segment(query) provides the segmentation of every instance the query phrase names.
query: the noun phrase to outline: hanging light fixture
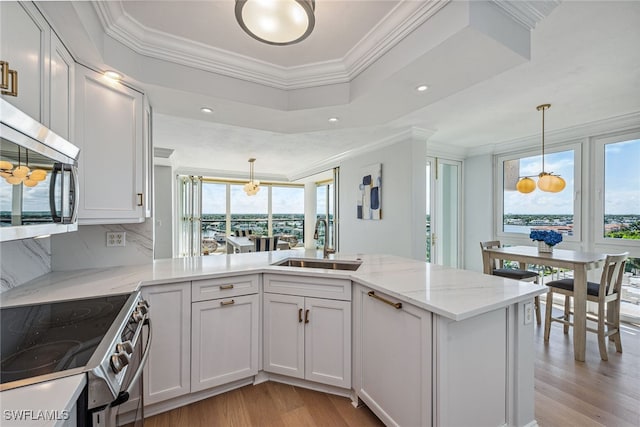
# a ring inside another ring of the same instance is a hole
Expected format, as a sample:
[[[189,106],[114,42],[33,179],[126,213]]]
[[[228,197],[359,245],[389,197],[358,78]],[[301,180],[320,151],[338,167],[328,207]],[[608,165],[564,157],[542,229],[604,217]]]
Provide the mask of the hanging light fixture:
[[[310,35],[315,25],[315,0],[235,0],[235,13],[237,21],[243,30],[252,37],[262,42],[273,45],[288,45],[302,41]]]
[[[26,164],[21,166],[21,151],[18,147],[18,166],[14,167],[12,163],[6,160],[0,161],[0,177],[5,178],[6,182],[12,185],[18,185],[22,183],[28,187],[35,187],[40,182],[46,179],[47,173],[44,169],[39,169],[31,170],[28,166],[28,150],[25,150],[26,158]]]
[[[250,196],[256,195],[260,188],[260,182],[254,179],[254,166],[255,158],[251,158],[247,161],[250,163],[250,173],[249,182],[244,185],[244,190],[247,195]]]
[[[565,180],[558,175],[551,172],[547,173],[545,170],[544,163],[545,156],[544,151],[544,111],[550,108],[551,104],[543,104],[536,107],[538,111],[542,111],[542,170],[538,175],[538,181],[537,186],[541,191],[556,193],[561,191],[565,188],[566,184]],[[536,182],[532,179],[535,175],[520,178],[516,185],[517,190],[522,193],[530,193],[534,191],[536,187]]]

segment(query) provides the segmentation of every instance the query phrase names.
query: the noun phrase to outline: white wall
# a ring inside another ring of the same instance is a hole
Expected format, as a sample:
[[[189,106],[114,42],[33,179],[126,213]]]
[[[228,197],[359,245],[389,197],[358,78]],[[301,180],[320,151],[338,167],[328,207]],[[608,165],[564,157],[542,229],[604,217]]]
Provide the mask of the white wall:
[[[171,258],[173,254],[173,209],[172,205],[174,182],[174,178],[171,166],[154,165],[154,218],[155,222],[154,233],[154,259]]]
[[[464,255],[464,263],[463,268],[468,270],[483,271],[479,241],[492,240],[495,235],[493,217],[493,193],[494,189],[493,180],[493,164],[492,155],[487,154],[479,156],[466,158],[464,164],[465,171],[464,175],[463,230],[463,238],[462,242]]]
[[[80,226],[76,232],[62,234],[51,236],[52,270],[57,271],[74,270],[88,268],[97,268],[148,263],[153,260],[153,219],[147,219],[144,223],[136,224],[108,225]],[[106,247],[106,235],[107,231],[126,231],[126,247]]]
[[[426,251],[425,226],[426,204],[426,144],[425,140],[410,139],[345,160],[340,166],[340,253],[359,253],[390,254],[424,260]],[[358,184],[362,177],[362,168],[377,163],[382,163],[381,207],[382,220],[362,220],[356,218],[356,202],[359,192]]]

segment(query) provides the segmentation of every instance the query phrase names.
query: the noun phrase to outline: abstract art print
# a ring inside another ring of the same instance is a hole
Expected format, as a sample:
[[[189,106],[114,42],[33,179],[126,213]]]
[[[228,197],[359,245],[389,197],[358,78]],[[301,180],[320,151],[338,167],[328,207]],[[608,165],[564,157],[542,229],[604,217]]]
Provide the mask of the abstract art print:
[[[367,220],[379,220],[382,218],[381,201],[381,164],[375,164],[363,168],[359,184],[359,188],[357,204],[357,218]]]

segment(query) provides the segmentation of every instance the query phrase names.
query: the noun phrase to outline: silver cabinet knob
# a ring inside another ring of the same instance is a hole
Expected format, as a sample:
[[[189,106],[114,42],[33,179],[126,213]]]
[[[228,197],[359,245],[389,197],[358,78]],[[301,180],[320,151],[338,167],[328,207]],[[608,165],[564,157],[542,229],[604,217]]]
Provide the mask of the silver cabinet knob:
[[[116,345],[116,351],[117,353],[124,352],[130,356],[133,352],[133,346],[131,341],[127,339],[127,341],[120,343]]]
[[[117,374],[121,371],[129,364],[130,360],[129,356],[123,352],[119,352],[112,355],[111,358],[111,367],[113,371]]]

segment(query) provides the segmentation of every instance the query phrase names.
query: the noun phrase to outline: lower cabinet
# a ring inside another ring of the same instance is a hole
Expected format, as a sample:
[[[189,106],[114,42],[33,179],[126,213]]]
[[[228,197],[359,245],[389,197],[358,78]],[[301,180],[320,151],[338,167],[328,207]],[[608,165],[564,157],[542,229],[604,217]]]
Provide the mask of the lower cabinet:
[[[190,393],[191,389],[190,383],[191,325],[191,282],[142,287],[142,295],[149,302],[151,323],[153,334],[150,351],[143,373],[145,405],[152,404]]]
[[[351,301],[344,301],[279,294],[265,293],[263,297],[264,313],[264,370],[270,372],[344,388],[351,388]]]
[[[390,297],[361,286],[356,286],[354,300],[354,334],[355,338],[354,379],[354,388],[358,397],[387,425],[412,426],[425,426],[432,425],[432,406],[431,391],[432,387],[431,316],[429,312],[406,304],[396,305],[397,301]]]
[[[192,314],[191,385],[191,391],[195,392],[256,375],[258,371],[259,319],[259,294],[237,296],[213,300],[194,302],[192,306]]]

